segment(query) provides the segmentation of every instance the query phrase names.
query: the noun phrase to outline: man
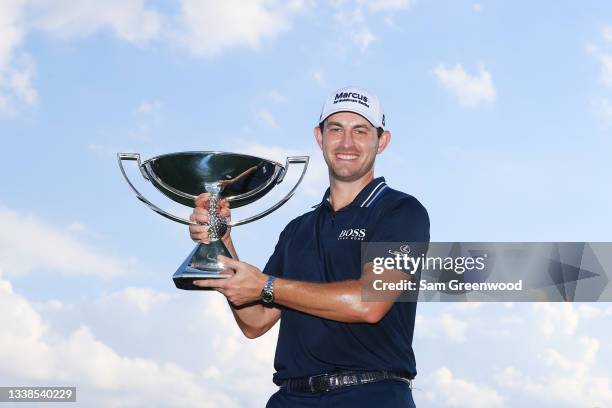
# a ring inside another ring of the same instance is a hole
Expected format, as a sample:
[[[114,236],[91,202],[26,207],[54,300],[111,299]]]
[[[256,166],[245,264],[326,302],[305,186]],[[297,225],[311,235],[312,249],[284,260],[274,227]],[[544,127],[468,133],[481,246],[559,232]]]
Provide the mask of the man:
[[[276,352],[274,381],[281,389],[269,399],[267,407],[358,407],[376,405],[384,407],[414,407],[411,390],[411,380],[417,374],[412,346],[416,303],[395,302],[395,298],[373,302],[362,301],[362,285],[372,279],[370,262],[361,273],[361,242],[429,242],[429,220],[426,210],[413,196],[389,188],[382,177],[374,178],[374,160],[389,144],[392,135],[385,128],[385,118],[378,98],[362,88],[349,87],[334,92],[325,103],[314,134],[328,167],[330,185],[321,202],[311,211],[292,220],[281,233],[274,252],[262,272],[254,266],[239,261],[228,231],[223,239],[234,259],[220,257],[220,261],[236,272],[228,279],[197,281],[197,285],[216,289],[227,297],[238,326],[248,338],[262,336],[280,319],[280,329]],[[205,224],[208,220],[207,195],[197,197],[192,220]],[[190,226],[191,238],[197,242],[208,242],[207,226]],[[229,216],[228,201],[221,201],[220,214]]]

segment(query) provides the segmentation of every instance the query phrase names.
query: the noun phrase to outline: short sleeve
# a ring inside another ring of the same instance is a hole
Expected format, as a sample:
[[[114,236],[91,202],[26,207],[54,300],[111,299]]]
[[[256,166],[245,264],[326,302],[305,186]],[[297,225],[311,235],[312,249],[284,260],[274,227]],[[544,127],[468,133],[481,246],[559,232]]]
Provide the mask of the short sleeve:
[[[283,268],[286,255],[287,248],[289,235],[289,230],[292,223],[289,223],[281,233],[278,240],[273,253],[266,264],[263,270],[263,274],[279,277],[283,277]]]
[[[369,241],[374,242],[429,242],[430,238],[430,223],[427,211],[423,205],[415,198],[410,196],[402,199],[383,212],[375,229],[370,237]]]
[[[362,261],[365,263],[371,261],[375,258],[389,256],[389,251],[395,251],[397,246],[390,243],[405,244],[410,244],[411,253],[415,254],[426,254],[430,238],[430,223],[427,211],[423,205],[415,198],[411,196],[408,196],[399,200],[387,208],[382,210],[378,223],[362,249],[364,250]]]

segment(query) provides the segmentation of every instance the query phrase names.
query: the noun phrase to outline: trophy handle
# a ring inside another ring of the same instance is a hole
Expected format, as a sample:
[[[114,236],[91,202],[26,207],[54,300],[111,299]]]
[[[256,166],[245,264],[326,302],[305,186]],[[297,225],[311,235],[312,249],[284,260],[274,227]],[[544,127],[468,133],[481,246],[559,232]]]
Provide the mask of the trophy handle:
[[[278,184],[282,182],[289,168],[290,164],[303,164],[303,170],[297,182],[287,195],[271,207],[260,213],[242,220],[229,222],[228,226],[232,227],[249,223],[257,220],[271,213],[279,208],[289,200],[294,194],[297,188],[303,179],[307,169],[309,160],[309,156],[292,156],[287,158],[285,167],[276,182]]]
[[[140,155],[137,153],[117,153],[118,163],[123,176],[139,200],[149,207],[150,209],[163,216],[171,220],[187,225],[198,225],[196,223],[169,213],[156,206],[147,199],[137,190],[128,177],[123,166],[123,160],[136,161],[139,169],[141,173],[146,180],[150,180],[149,179],[141,166]]]

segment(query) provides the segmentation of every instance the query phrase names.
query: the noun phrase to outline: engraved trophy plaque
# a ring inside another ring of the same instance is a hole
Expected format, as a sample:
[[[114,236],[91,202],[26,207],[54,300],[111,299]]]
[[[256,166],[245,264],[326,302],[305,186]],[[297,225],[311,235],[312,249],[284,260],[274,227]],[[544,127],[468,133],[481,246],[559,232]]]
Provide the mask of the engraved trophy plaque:
[[[275,211],[291,198],[302,181],[308,165],[309,156],[287,157],[285,166],[270,160],[248,155],[223,152],[197,151],[166,154],[151,158],[141,163],[140,153],[117,153],[120,171],[137,198],[155,212],[173,221],[188,225],[196,223],[165,211],[153,204],[138,191],[127,175],[123,165],[123,161],[136,161],[141,175],[162,193],[174,201],[189,207],[195,207],[195,198],[202,193],[210,193],[209,212],[209,236],[210,244],[198,244],[173,275],[173,281],[178,289],[196,290],[203,289],[192,284],[194,280],[224,278],[228,276],[220,273],[225,268],[217,260],[217,255],[231,256],[221,239],[229,227],[241,225],[257,220]],[[301,164],[303,168],[298,181],[282,199],[268,209],[250,217],[237,221],[230,221],[219,215],[217,207],[218,200],[227,199],[232,209],[252,203],[261,198],[282,182],[291,164]]]

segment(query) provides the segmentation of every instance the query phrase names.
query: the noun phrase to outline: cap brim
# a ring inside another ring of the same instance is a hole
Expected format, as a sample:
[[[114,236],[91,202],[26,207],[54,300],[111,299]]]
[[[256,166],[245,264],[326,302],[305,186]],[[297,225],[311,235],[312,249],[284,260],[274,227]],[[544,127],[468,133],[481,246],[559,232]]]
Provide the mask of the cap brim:
[[[327,118],[334,114],[342,112],[347,112],[354,113],[359,115],[368,121],[373,127],[378,128],[383,128],[383,126],[378,126],[374,124],[374,121],[362,112],[357,111],[344,108],[341,108],[337,110],[333,110],[330,112],[324,117],[319,121],[319,125],[323,123]]]

